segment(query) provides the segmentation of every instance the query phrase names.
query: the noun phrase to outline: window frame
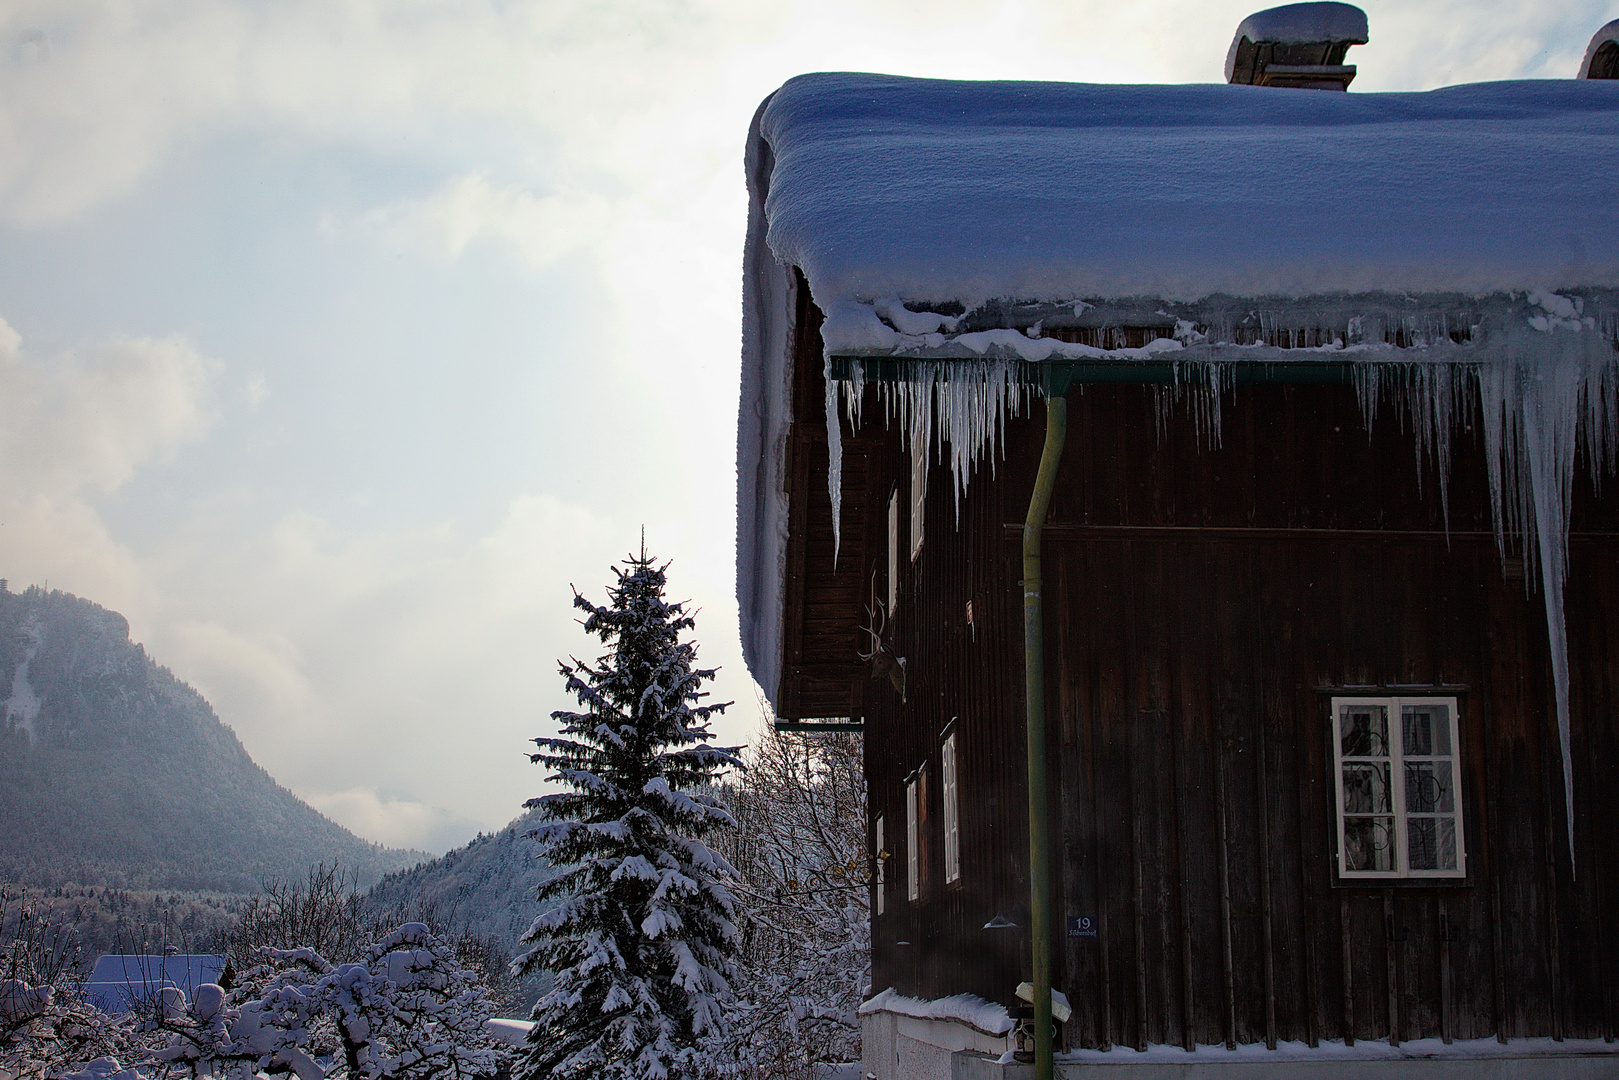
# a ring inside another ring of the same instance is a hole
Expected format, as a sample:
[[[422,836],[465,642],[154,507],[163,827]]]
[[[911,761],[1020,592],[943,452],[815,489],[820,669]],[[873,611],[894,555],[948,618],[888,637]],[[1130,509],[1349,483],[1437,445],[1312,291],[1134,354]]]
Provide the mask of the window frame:
[[[919,776],[914,775],[906,783],[906,833],[907,855],[907,899],[911,902],[919,901],[920,894],[919,833],[918,796]]]
[[[1393,884],[1407,882],[1429,885],[1464,883],[1467,877],[1464,795],[1459,697],[1453,693],[1403,693],[1390,694],[1336,693],[1329,698],[1328,734],[1331,742],[1336,880],[1342,884]],[[1346,820],[1362,815],[1345,812],[1345,761],[1387,762],[1389,797],[1388,812],[1374,811],[1364,815],[1391,818],[1395,838],[1391,870],[1355,870],[1346,868]],[[1415,705],[1444,707],[1448,714],[1449,754],[1411,755],[1419,759],[1449,761],[1454,792],[1451,811],[1411,811],[1407,805],[1408,785],[1402,708]],[[1453,818],[1456,866],[1450,869],[1411,868],[1410,863],[1410,821],[1423,817]],[[1384,707],[1387,718],[1387,754],[1344,754],[1342,722],[1345,709],[1357,706]]]
[[[959,829],[958,781],[957,772],[958,768],[956,732],[952,731],[941,744],[941,779],[944,879],[947,886],[961,879]]]
[[[885,914],[885,886],[886,882],[885,865],[885,824],[884,815],[880,814],[875,817],[874,828],[874,862],[875,913],[879,916]]]
[[[899,556],[900,542],[900,492],[897,483],[891,491],[888,507],[887,529],[888,533],[887,572],[887,614],[891,618],[897,608],[899,591],[898,586],[900,562]]]

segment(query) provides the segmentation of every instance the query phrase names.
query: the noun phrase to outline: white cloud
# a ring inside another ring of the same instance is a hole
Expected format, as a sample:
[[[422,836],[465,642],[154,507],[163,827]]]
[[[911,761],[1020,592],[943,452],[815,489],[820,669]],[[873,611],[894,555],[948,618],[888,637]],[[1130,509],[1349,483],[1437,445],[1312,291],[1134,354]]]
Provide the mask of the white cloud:
[[[453,261],[475,242],[506,243],[534,267],[544,267],[564,256],[602,244],[613,229],[616,218],[609,202],[598,194],[587,192],[537,196],[514,187],[493,185],[483,173],[472,173],[452,179],[428,198],[396,202],[368,213],[363,222],[396,243],[419,247]]]
[[[128,192],[185,142],[242,125],[268,124],[313,139],[336,139],[393,148],[407,143],[434,157],[435,127],[484,123],[508,124],[594,156],[624,134],[616,118],[705,77],[710,50],[775,17],[722,3],[683,3],[676,12],[631,0],[401,6],[384,0],[313,0],[265,6],[241,0],[173,0],[135,5],[109,0],[63,5],[44,0],[17,0],[0,14],[0,141],[0,213],[31,225],[69,218]]]
[[[459,845],[476,827],[475,823],[442,808],[405,797],[384,795],[372,788],[354,788],[344,791],[312,797],[309,801],[319,811],[358,834],[392,847],[418,847],[435,852]]]
[[[0,319],[0,489],[16,493],[67,495],[90,489],[108,493],[125,483],[140,466],[173,453],[178,447],[202,436],[216,419],[209,397],[217,364],[197,352],[183,337],[155,338],[115,336],[41,363],[23,355],[20,336]]]
[[[123,486],[145,464],[167,458],[184,445],[200,439],[215,421],[210,392],[217,364],[197,352],[184,338],[113,337],[41,362],[23,352],[20,336],[0,319],[0,547],[7,575],[16,581],[43,582],[82,593],[108,604],[139,605],[149,594],[150,578],[132,551],[112,536],[92,500]]]

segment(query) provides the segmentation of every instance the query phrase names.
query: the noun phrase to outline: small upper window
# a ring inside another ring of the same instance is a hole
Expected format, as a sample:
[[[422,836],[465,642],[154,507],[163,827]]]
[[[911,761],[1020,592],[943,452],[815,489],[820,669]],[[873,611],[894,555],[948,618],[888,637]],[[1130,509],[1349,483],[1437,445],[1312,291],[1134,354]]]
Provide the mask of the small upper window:
[[[946,884],[960,879],[959,834],[958,821],[956,736],[953,731],[943,744],[941,755],[941,777],[942,817],[944,848],[944,877]]]
[[[900,539],[899,525],[900,517],[900,496],[897,486],[891,494],[888,506],[887,596],[887,612],[891,617],[897,607],[898,589]]]
[[[885,914],[885,863],[886,853],[884,849],[885,836],[884,838],[885,825],[883,815],[876,818],[874,827],[875,899],[875,908],[878,915]]]
[[[1456,698],[1340,697],[1332,699],[1339,876],[1348,879],[1465,877],[1465,855],[1458,751],[1459,737]]]
[[[912,901],[918,900],[920,891],[919,840],[919,802],[918,795],[919,779],[913,778],[906,786],[906,813],[907,898]]]

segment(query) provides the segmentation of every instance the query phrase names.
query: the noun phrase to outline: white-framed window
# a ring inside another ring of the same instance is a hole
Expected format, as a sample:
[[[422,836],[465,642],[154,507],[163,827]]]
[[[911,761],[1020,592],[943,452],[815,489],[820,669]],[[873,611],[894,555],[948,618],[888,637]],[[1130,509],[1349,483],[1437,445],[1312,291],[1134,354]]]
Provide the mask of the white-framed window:
[[[907,899],[914,902],[919,898],[920,886],[919,843],[919,789],[920,776],[912,778],[906,785],[906,815]]]
[[[897,606],[900,546],[900,494],[897,486],[891,493],[888,506],[887,595],[887,613],[891,618]]]
[[[944,848],[944,879],[947,884],[957,880],[961,877],[958,820],[956,735],[953,731],[944,741],[941,752],[941,777],[942,817]]]
[[[875,820],[874,828],[875,894],[875,909],[878,916],[885,913],[885,824],[883,815],[879,815]]]
[[[1332,717],[1339,872],[1340,879],[1458,878],[1466,875],[1460,780],[1458,709],[1455,697],[1345,697],[1332,698]]]

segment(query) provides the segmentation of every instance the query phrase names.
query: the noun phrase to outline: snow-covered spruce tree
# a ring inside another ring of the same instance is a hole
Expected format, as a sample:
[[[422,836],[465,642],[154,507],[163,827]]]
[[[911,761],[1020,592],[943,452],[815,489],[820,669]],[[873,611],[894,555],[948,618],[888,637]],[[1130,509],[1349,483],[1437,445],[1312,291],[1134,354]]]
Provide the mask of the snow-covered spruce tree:
[[[532,831],[552,865],[572,867],[539,889],[539,899],[563,898],[561,904],[537,919],[523,940],[532,948],[513,963],[516,973],[555,972],[554,988],[537,1002],[521,1077],[566,1080],[585,1077],[636,1080],[702,1076],[713,1062],[703,1048],[723,1038],[736,933],[732,897],[723,882],[735,872],[702,838],[734,821],[709,790],[716,775],[740,764],[736,747],[712,747],[708,721],[727,706],[703,703],[713,670],[696,668],[696,646],[680,637],[695,625],[681,604],[665,601],[666,567],[655,565],[643,547],[640,557],[628,557],[602,607],[575,593],[574,605],[588,613],[583,627],[608,647],[594,666],[575,660],[560,670],[582,711],[555,711],[559,738],[538,738],[532,761],[546,765],[568,790],[529,801],[547,822]]]

